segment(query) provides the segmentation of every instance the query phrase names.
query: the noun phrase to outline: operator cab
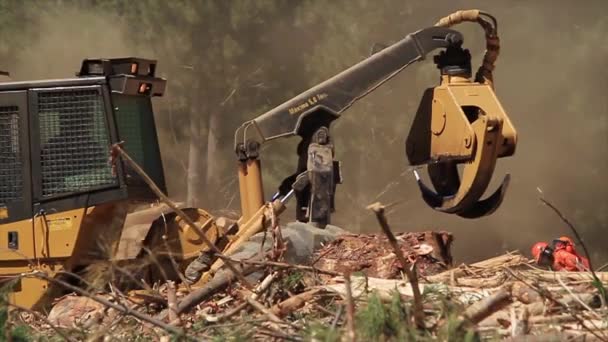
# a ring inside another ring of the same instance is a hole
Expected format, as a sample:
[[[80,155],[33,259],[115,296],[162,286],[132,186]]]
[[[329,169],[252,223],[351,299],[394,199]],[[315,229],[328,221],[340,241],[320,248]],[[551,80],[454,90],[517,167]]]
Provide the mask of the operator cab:
[[[67,79],[0,83],[0,224],[9,223],[31,218],[37,214],[89,207],[104,203],[127,199],[148,201],[156,199],[143,181],[133,172],[120,163],[113,169],[109,162],[111,144],[124,141],[123,147],[164,192],[165,182],[155,126],[151,97],[164,95],[166,80],[155,77],[156,61],[137,58],[122,58],[118,59],[85,59],[76,78]]]

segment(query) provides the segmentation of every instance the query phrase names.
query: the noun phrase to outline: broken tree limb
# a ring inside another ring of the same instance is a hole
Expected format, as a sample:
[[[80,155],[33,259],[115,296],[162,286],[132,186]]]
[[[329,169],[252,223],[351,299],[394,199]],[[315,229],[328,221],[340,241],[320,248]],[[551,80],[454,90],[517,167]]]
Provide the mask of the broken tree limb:
[[[71,337],[64,332],[63,332],[61,328],[52,323],[45,315],[41,313],[19,305],[8,302],[1,304],[7,305],[21,311],[26,312],[33,316],[38,318],[44,322],[63,339],[68,342],[77,342],[77,339]]]
[[[169,317],[169,323],[176,321],[179,317],[176,310],[176,290],[175,283],[172,281],[167,281],[166,286],[167,284],[167,298]]]
[[[198,286],[205,284],[224,264],[226,260],[228,265],[232,262],[225,256],[231,254],[244,243],[250,239],[254,235],[264,230],[269,221],[271,214],[278,216],[285,210],[285,204],[280,200],[275,200],[274,202],[264,205],[243,225],[240,220],[238,221],[239,228],[238,232],[226,246],[224,250],[224,254],[217,253],[218,259],[212,264],[210,268],[201,278],[196,284]],[[252,289],[250,286],[248,289]]]
[[[465,329],[473,326],[477,324],[494,313],[504,308],[512,303],[512,299],[510,289],[503,288],[494,294],[480,300],[466,309],[459,324],[458,325],[459,329]]]
[[[256,300],[250,296],[246,297],[246,301],[254,308],[259,311],[271,320],[272,322],[280,324],[286,324],[283,321],[267,308]],[[276,329],[279,330],[280,332],[280,329]]]
[[[318,268],[311,266],[292,264],[279,262],[269,261],[240,260],[233,259],[229,257],[220,256],[220,258],[226,259],[245,264],[249,264],[254,265],[265,267],[275,267],[285,269],[293,269],[310,272],[329,275],[334,276],[341,276],[342,274],[337,272],[329,271]]]
[[[94,295],[78,287],[68,283],[60,279],[57,279],[49,276],[45,273],[40,271],[35,271],[28,275],[35,277],[54,283],[68,290],[89,298],[107,307],[115,310],[124,314],[129,315],[148,323],[160,328],[170,333],[186,337],[186,336],[182,330],[163,322],[162,321],[122,305],[114,303],[106,299]]]
[[[154,182],[136,162],[121,148],[119,143],[117,143],[112,145],[112,152],[113,156],[120,156],[146,183],[149,187],[158,197],[162,201],[167,205],[189,226],[210,249],[212,251],[218,255],[223,255],[221,251],[207,238],[205,234],[188,215],[187,215],[171,200],[162,192]],[[251,285],[246,279],[236,268],[231,262],[227,262],[226,265],[242,283],[242,284],[249,289],[253,288]]]
[[[355,321],[355,305],[354,300],[352,294],[350,278],[350,273],[346,273],[344,276],[346,290],[347,308],[347,335],[349,342],[356,342]]]
[[[270,311],[274,314],[279,317],[284,317],[296,310],[304,306],[308,302],[310,302],[321,289],[317,288],[299,294],[291,297],[271,307]]]
[[[596,327],[590,328],[585,323],[585,319],[580,317],[578,313],[574,311],[567,305],[561,302],[557,299],[548,291],[535,285],[530,284],[530,283],[523,279],[512,270],[507,267],[504,269],[509,272],[512,276],[536,291],[544,298],[564,309],[573,316],[582,327],[590,333],[597,338],[602,341],[608,341],[608,337],[603,334],[605,333],[600,334],[595,330],[600,330]]]
[[[404,271],[407,276],[413,290],[414,310],[414,319],[416,326],[420,329],[425,329],[424,316],[421,294],[418,285],[418,280],[415,269],[415,265],[412,266],[405,258],[400,248],[396,239],[389,226],[384,212],[385,208],[381,203],[377,202],[368,206],[368,208],[374,212],[381,227],[388,239],[397,257],[401,264]]]
[[[202,287],[194,291],[182,299],[177,305],[176,312],[179,314],[183,313],[197,305],[231,282],[235,280],[234,272],[225,272],[224,273],[218,274],[211,280]],[[252,266],[241,269],[241,274],[248,275],[260,269],[258,266]]]
[[[487,269],[493,269],[496,267],[506,267],[517,266],[531,262],[529,260],[520,254],[516,253],[508,253],[506,254],[468,265],[462,265],[453,269],[434,275],[426,277],[425,280],[432,282],[441,282],[448,283],[452,277],[456,282],[459,277],[465,276],[468,273],[477,271],[481,272]]]

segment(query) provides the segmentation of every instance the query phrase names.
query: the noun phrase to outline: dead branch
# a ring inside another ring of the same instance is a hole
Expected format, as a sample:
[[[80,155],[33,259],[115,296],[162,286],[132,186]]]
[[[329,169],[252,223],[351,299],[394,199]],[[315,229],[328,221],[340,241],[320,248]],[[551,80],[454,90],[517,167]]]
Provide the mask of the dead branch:
[[[585,320],[586,319],[582,318],[567,305],[556,299],[552,294],[545,290],[529,283],[525,280],[520,277],[514,272],[510,268],[505,268],[512,276],[528,286],[539,293],[542,297],[548,300],[554,304],[566,310],[569,314],[573,316],[576,320],[582,327],[600,340],[606,342],[608,339],[604,336],[600,335],[592,329],[591,329],[585,324]],[[597,329],[597,327],[594,328]]]
[[[167,281],[166,286],[167,284],[167,298],[169,317],[169,323],[171,323],[179,319],[179,315],[177,314],[176,307],[177,306],[176,301],[176,292],[175,283],[172,281]]]
[[[341,273],[325,270],[311,266],[292,264],[272,261],[266,260],[267,261],[244,260],[239,260],[224,256],[218,256],[219,258],[231,260],[231,261],[245,264],[256,265],[262,267],[275,267],[285,269],[294,269],[303,271],[316,273],[329,275],[334,276],[341,276]]]
[[[397,241],[388,224],[386,217],[384,213],[385,207],[378,202],[374,203],[367,207],[374,212],[381,227],[384,233],[387,237],[392,247],[397,258],[400,262],[405,273],[412,287],[414,304],[414,321],[418,329],[425,329],[424,316],[421,294],[418,285],[418,279],[416,274],[415,265],[411,265],[404,256],[399,246]]]
[[[350,277],[350,273],[346,273],[344,276],[346,290],[347,308],[347,327],[348,337],[349,341],[354,342],[356,341],[355,322],[354,323],[355,317],[355,307],[354,300],[352,295]]]
[[[274,314],[279,317],[284,317],[296,310],[304,306],[306,303],[311,301],[320,290],[321,289],[316,289],[310,290],[291,297],[281,302],[276,304],[269,309]]]
[[[39,271],[34,271],[28,275],[52,282],[64,288],[89,298],[105,306],[127,315],[133,316],[139,319],[162,329],[170,333],[185,337],[187,337],[182,330],[174,327],[152,317],[122,305],[116,304],[107,300],[107,299],[96,296],[76,286],[70,284],[60,279],[49,277],[46,273]]]
[[[516,253],[506,253],[506,254],[468,265],[462,265],[459,267],[434,275],[426,277],[425,280],[432,282],[447,282],[451,279],[456,279],[467,274],[467,272],[482,271],[489,269],[493,269],[496,267],[505,267],[515,266],[528,263],[528,259],[521,255]]]
[[[489,297],[486,297],[480,300],[466,309],[462,316],[463,316],[459,324],[459,329],[463,329],[471,327],[477,324],[496,312],[511,304],[512,300],[510,290],[504,288]]]
[[[201,288],[194,291],[182,299],[177,305],[176,311],[178,315],[183,313],[197,305],[216,292],[236,279],[233,272],[226,272],[224,273],[218,274]],[[258,266],[252,266],[242,269],[241,270],[241,274],[248,275],[260,269]],[[157,318],[165,317],[166,313],[161,313]]]
[[[203,312],[203,316],[207,322],[211,322],[213,323],[222,321],[233,316],[248,306],[248,302],[243,302],[232,309],[227,311],[222,314],[218,315],[211,315],[207,313]]]
[[[214,261],[209,270],[203,274],[197,284],[203,284],[209,280],[224,264],[225,255],[229,255],[235,251],[244,243],[250,239],[254,235],[262,231],[266,231],[266,225],[272,215],[280,215],[286,208],[284,203],[279,199],[267,203],[263,206],[246,222],[242,222],[243,218],[239,219],[238,223],[239,229],[236,235],[227,244],[224,249],[224,255],[218,255],[218,259]],[[247,288],[251,291],[251,286]],[[263,240],[265,242],[265,236]]]
[[[256,300],[249,296],[250,297],[246,297],[246,301],[254,308],[259,311],[267,317],[271,322],[270,327],[271,325],[272,329],[276,331],[281,332],[281,331],[280,327],[276,324],[287,324],[284,322],[267,308]]]
[[[133,169],[146,183],[150,188],[158,197],[162,201],[167,205],[189,226],[210,249],[212,251],[218,255],[223,255],[217,246],[210,241],[208,239],[205,234],[188,215],[187,215],[171,200],[162,192],[154,182],[136,162],[121,148],[120,143],[112,144],[112,152],[114,156],[119,156],[130,165]],[[232,271],[245,287],[251,290],[252,286],[231,262],[227,262],[226,265]]]
[[[601,315],[600,315],[596,312],[586,303],[578,296],[574,293],[573,293],[572,289],[565,284],[559,275],[556,274],[556,277],[561,286],[572,296],[573,300],[577,302],[584,308],[592,314],[598,319],[602,319]]]
[[[59,328],[50,322],[47,317],[40,313],[18,305],[8,302],[4,303],[18,310],[26,312],[40,319],[44,322],[54,331],[66,341],[71,342],[76,342],[77,340],[67,335]]]
[[[278,274],[278,272],[272,272],[265,277],[260,284],[256,287],[251,295],[253,299],[257,300],[270,286],[275,279],[277,278]]]

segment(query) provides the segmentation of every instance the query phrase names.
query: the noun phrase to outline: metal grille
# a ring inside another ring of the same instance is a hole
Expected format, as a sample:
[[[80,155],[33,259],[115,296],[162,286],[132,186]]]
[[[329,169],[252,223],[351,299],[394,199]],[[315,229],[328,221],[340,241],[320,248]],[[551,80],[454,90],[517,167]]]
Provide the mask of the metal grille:
[[[22,199],[22,191],[23,183],[22,170],[21,147],[19,141],[19,108],[16,106],[4,106],[0,108],[0,204],[5,204],[8,202]]]
[[[112,175],[110,166],[108,162],[110,142],[104,114],[103,98],[97,89],[80,89],[62,91],[44,92],[38,93],[38,103],[41,143],[42,195],[46,197],[66,193],[84,191],[94,188],[115,184],[116,180]]]

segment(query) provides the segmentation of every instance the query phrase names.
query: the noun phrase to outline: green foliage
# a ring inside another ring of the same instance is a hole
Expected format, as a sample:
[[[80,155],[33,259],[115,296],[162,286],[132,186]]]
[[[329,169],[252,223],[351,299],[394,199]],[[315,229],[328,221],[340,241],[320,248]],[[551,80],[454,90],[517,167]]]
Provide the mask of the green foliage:
[[[605,287],[601,280],[594,274],[593,275],[593,279],[592,286],[593,286],[598,290],[599,294],[604,300],[608,302],[608,295]]]
[[[304,337],[305,341],[331,342],[337,342],[341,341],[341,334],[340,330],[327,325],[323,324],[319,322],[311,322],[306,328],[304,332]]]
[[[281,288],[288,290],[293,292],[295,290],[302,285],[302,280],[304,275],[302,272],[296,271],[291,271],[287,276],[282,278],[281,281]]]
[[[390,303],[384,304],[377,293],[372,293],[368,299],[367,305],[358,311],[356,317],[356,321],[357,335],[368,341],[413,341],[420,337],[413,326],[411,325],[409,313],[398,292],[394,290]]]

